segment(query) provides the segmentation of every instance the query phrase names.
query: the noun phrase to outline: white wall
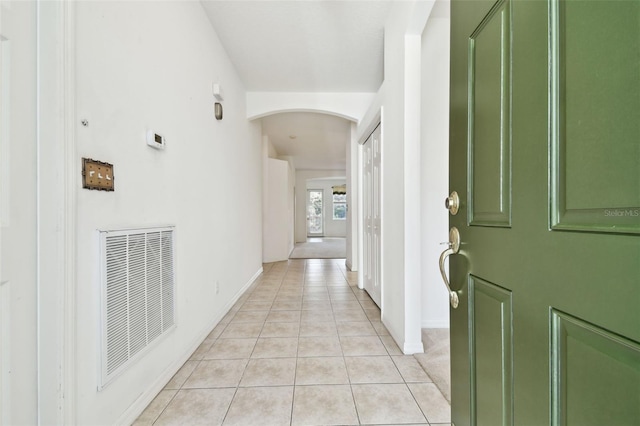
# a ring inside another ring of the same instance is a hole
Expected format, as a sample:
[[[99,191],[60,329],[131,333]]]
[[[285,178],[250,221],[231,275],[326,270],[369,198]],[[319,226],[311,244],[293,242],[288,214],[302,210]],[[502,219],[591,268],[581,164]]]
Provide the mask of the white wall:
[[[395,2],[385,27],[385,79],[371,106],[358,127],[358,139],[362,143],[375,123],[382,114],[382,180],[381,189],[382,211],[382,272],[382,320],[401,349],[408,354],[422,351],[421,332],[422,313],[421,240],[421,152],[420,128],[421,110],[421,36],[431,12],[434,1],[421,2]]]
[[[2,33],[2,65],[0,133],[0,330],[0,425],[36,424],[38,417],[38,382],[39,376],[37,368],[38,286],[38,236],[37,219],[39,205],[37,195],[38,177],[37,161],[36,94],[36,4],[32,2],[12,2],[1,6],[2,21],[0,25]],[[10,42],[11,60],[7,62]],[[55,393],[50,400],[55,401]]]
[[[382,320],[402,350],[407,340],[405,325],[405,315],[404,226],[404,104],[404,37],[409,13],[411,8],[409,3],[399,2],[394,4],[392,13],[385,27],[385,79],[371,107],[359,127],[359,139],[366,138],[366,130],[371,127],[372,121],[379,113],[381,108],[384,108],[381,143],[382,157],[382,171],[381,194],[382,210],[381,214],[382,224],[382,271],[381,277],[382,299]]]
[[[326,178],[333,177],[342,179],[344,181],[347,172],[343,170],[295,170],[295,177],[295,243],[307,242],[306,200],[307,198],[307,186],[306,182],[311,179]]]
[[[268,157],[265,177],[267,185],[263,224],[263,262],[267,263],[272,262],[287,260],[294,246],[293,241],[293,173],[289,162]]]
[[[345,185],[347,181],[343,178],[339,179],[313,179],[307,180],[306,185],[307,190],[312,189],[323,190],[323,214],[324,218],[323,229],[323,236],[328,237],[347,237],[347,220],[333,220],[333,196],[332,187],[338,185]]]
[[[421,121],[421,164],[422,256],[422,328],[449,328],[449,307],[448,296],[441,278],[438,266],[439,255],[446,247],[439,244],[448,240],[448,212],[444,207],[444,200],[449,193],[448,184],[449,162],[448,152],[449,92],[449,1],[438,0],[422,35],[422,61],[423,65],[421,98],[422,102]]]
[[[357,124],[351,123],[351,137],[346,149],[346,159],[347,169],[346,184],[348,189],[347,194],[347,203],[348,207],[347,214],[347,226],[346,230],[347,234],[347,252],[345,261],[347,268],[353,271],[358,271],[358,252],[359,246],[358,241],[358,222],[359,218],[358,201],[359,178],[358,177],[359,170],[358,165],[358,153]]]
[[[246,93],[199,2],[77,2],[76,31],[77,53],[77,123],[87,118],[89,127],[77,126],[77,158],[88,157],[114,164],[115,192],[110,193],[77,189],[77,423],[98,425],[131,422],[197,346],[243,289],[261,269],[262,148],[259,125],[246,120]],[[143,358],[101,391],[97,391],[98,339],[98,266],[96,230],[156,225],[169,224],[176,226],[177,327]],[[211,84],[218,81],[225,90],[224,121],[214,119]],[[165,151],[154,150],[145,144],[144,134],[150,128],[165,136],[168,144]],[[215,281],[220,282],[220,294],[215,294]]]

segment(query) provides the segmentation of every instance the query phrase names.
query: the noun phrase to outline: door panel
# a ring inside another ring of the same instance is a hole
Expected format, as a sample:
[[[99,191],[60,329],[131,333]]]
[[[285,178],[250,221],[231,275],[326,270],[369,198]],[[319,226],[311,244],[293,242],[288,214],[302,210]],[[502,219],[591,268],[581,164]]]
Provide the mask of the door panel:
[[[471,275],[469,279],[470,298],[471,338],[472,361],[471,370],[472,377],[480,377],[484,379],[473,382],[473,394],[476,398],[472,402],[473,417],[477,419],[478,424],[495,425],[512,425],[513,396],[512,391],[513,372],[512,367],[512,307],[511,292],[493,284]]]
[[[363,261],[364,287],[377,305],[381,306],[381,204],[380,184],[381,180],[381,128],[379,124],[363,145],[363,181],[364,251]]]
[[[640,79],[640,9],[637,2],[614,1],[546,1],[508,0],[499,3],[479,0],[452,0],[451,9],[450,190],[460,193],[461,209],[449,222],[461,232],[460,254],[450,256],[451,286],[460,296],[460,307],[451,310],[452,419],[456,426],[494,424],[537,425],[543,424],[624,425],[637,423],[640,388],[640,309],[640,207]],[[496,201],[499,193],[511,196],[502,219]],[[504,63],[510,63],[510,73],[505,73]]]
[[[619,232],[640,233],[640,192],[637,187],[640,180],[640,147],[637,137],[640,132],[640,61],[629,61],[640,56],[638,37],[640,33],[640,3],[635,1],[595,2],[560,2],[553,0],[550,7],[552,43],[550,52],[553,66],[552,81],[553,156],[552,175],[555,185],[553,195],[554,229],[576,229],[598,232]],[[584,73],[584,69],[598,69],[597,73]]]
[[[636,424],[640,418],[640,405],[638,401],[640,394],[640,345],[634,342],[555,310],[552,314],[552,387],[554,424],[563,425],[616,424]],[[592,383],[599,383],[602,388],[595,388]]]
[[[469,86],[470,132],[469,137],[470,179],[469,220],[472,225],[503,226],[510,226],[511,187],[510,90],[510,70],[511,56],[509,2],[504,1],[497,4],[471,36],[469,42]]]

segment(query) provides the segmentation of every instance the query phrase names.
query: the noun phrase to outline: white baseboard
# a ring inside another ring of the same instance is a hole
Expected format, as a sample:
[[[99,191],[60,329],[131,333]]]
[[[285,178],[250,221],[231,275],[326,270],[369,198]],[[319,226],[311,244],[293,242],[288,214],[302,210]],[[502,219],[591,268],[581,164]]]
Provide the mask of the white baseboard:
[[[348,261],[345,261],[345,265],[348,270],[354,272],[352,268],[352,263]]]
[[[240,298],[263,272],[262,265],[259,269],[225,306],[202,330],[183,354],[169,365],[158,377],[136,400],[120,417],[115,425],[131,425],[140,415],[166,385],[199,347],[209,334],[218,324]]]
[[[440,328],[446,328],[446,329],[450,328],[449,321],[445,319],[443,320],[432,320],[422,321],[421,326],[421,328],[435,329]]]
[[[406,355],[410,355],[418,353],[424,353],[424,347],[422,341],[417,341],[419,342],[405,342],[402,349],[404,354]]]

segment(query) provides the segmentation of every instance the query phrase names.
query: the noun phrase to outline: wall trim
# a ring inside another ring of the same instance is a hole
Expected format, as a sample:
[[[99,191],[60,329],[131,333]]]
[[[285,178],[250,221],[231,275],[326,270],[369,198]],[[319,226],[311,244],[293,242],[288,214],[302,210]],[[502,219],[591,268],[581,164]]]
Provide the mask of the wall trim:
[[[78,166],[76,159],[75,116],[75,92],[76,88],[75,69],[75,2],[58,1],[50,2],[39,0],[36,5],[37,21],[37,174],[37,313],[38,421],[42,424],[76,424],[76,343],[76,189]]]
[[[445,319],[446,320],[430,320],[422,321],[421,326],[422,329],[449,329],[450,327],[449,321]]]
[[[418,353],[424,353],[424,347],[422,342],[421,340],[419,341],[405,341],[405,343],[402,349],[403,353],[406,355],[410,355]]]
[[[128,425],[133,424],[140,415],[179,370],[189,359],[211,332],[229,312],[235,304],[254,283],[263,272],[262,265],[258,270],[249,280],[209,323],[197,335],[184,353],[170,364],[157,378],[120,417],[115,423],[117,425]]]

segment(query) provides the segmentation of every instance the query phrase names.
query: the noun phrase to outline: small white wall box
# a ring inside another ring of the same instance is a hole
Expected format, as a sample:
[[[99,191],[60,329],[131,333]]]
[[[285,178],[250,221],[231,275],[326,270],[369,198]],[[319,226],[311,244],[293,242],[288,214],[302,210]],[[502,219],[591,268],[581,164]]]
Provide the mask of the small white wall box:
[[[165,138],[161,135],[158,134],[151,130],[147,130],[147,144],[152,147],[156,149],[164,149],[166,145],[165,144]]]
[[[224,97],[222,89],[219,83],[213,83],[212,86],[213,90],[213,94],[215,98],[219,101],[223,101],[224,99]]]

